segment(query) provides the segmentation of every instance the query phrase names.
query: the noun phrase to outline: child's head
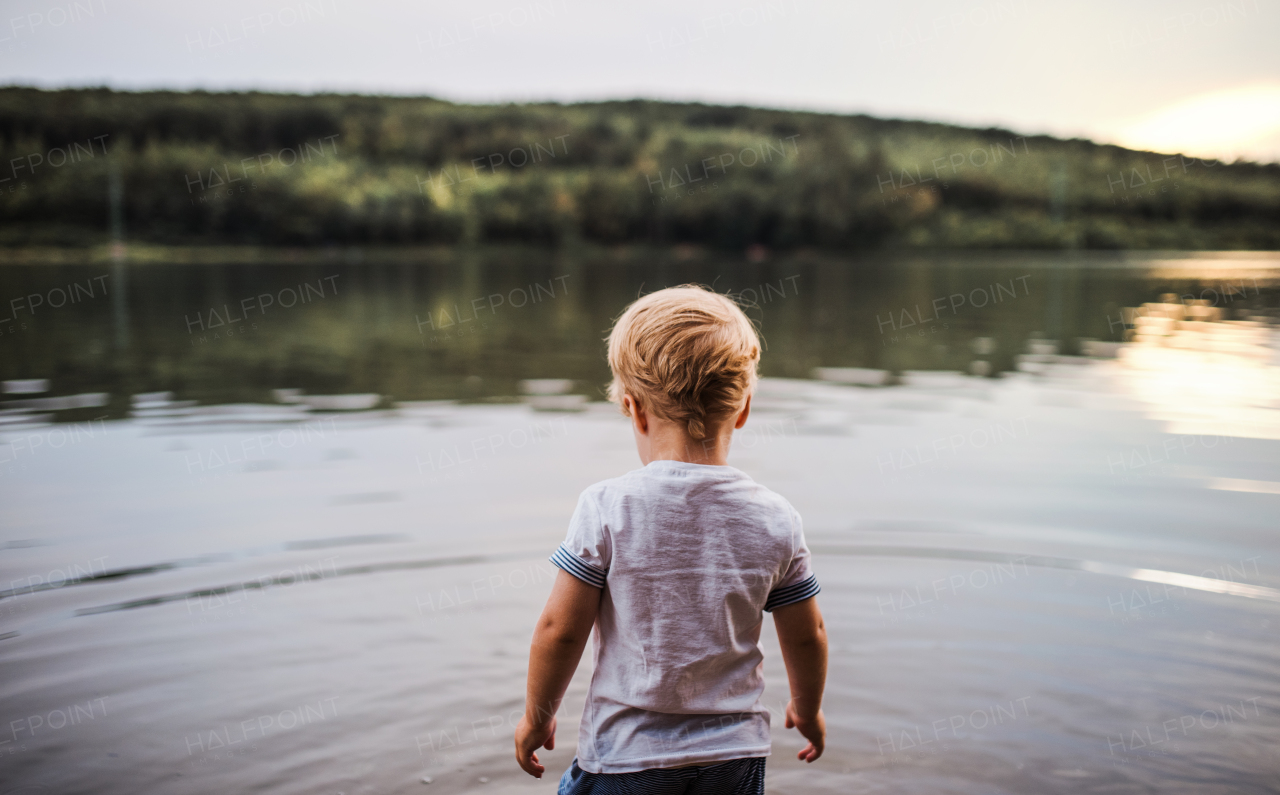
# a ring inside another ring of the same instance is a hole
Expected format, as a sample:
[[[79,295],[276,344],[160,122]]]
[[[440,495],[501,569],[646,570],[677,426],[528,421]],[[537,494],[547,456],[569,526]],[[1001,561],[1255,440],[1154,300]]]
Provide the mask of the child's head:
[[[694,284],[661,290],[642,297],[630,305],[616,323],[608,339],[608,359],[613,375],[608,398],[622,406],[623,396],[628,395],[654,415],[683,425],[692,439],[703,440],[716,424],[738,411],[755,386],[761,347],[754,328],[740,308],[729,298]]]

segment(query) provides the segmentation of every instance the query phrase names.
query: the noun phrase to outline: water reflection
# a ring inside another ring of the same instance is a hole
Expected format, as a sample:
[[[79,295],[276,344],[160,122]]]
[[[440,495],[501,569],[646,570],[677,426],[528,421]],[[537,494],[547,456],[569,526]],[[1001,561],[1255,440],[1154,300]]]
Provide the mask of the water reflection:
[[[1159,303],[1148,303],[1125,312],[1134,328],[1127,334],[1133,342],[1121,351],[1126,367],[1126,392],[1147,405],[1149,415],[1168,424],[1169,433],[1280,439],[1280,424],[1274,409],[1280,406],[1280,345],[1277,341],[1278,331],[1271,315],[1251,312],[1244,319],[1228,320],[1224,310],[1197,299],[1185,304],[1168,294]]]
[[[1280,261],[1252,255],[1200,255],[1171,261],[1167,256],[1027,254],[839,258],[798,254],[757,263],[686,252],[581,256],[493,251],[401,262],[225,265],[134,265],[127,280],[118,280],[98,266],[8,266],[0,272],[0,294],[16,297],[1,337],[0,380],[49,379],[53,395],[110,393],[103,415],[124,418],[131,410],[130,395],[160,392],[200,403],[280,403],[275,391],[292,389],[309,396],[345,394],[379,395],[383,402],[441,399],[481,400],[518,397],[520,380],[555,378],[575,382],[572,392],[598,401],[606,376],[602,338],[615,314],[642,291],[695,280],[745,297],[769,347],[762,366],[768,376],[808,378],[816,368],[851,367],[890,372],[947,370],[994,376],[1055,354],[1096,353],[1136,328],[1145,336],[1165,323],[1203,321],[1122,312],[1173,290],[1187,313],[1200,311],[1197,301],[1215,302],[1217,340],[1228,346],[1259,332],[1237,324],[1272,322],[1279,293]],[[96,290],[74,305],[30,307],[31,299],[79,283]],[[115,352],[109,344],[117,324],[127,323],[127,346]],[[128,297],[124,314],[113,309],[117,296]],[[66,419],[93,419],[85,412]]]

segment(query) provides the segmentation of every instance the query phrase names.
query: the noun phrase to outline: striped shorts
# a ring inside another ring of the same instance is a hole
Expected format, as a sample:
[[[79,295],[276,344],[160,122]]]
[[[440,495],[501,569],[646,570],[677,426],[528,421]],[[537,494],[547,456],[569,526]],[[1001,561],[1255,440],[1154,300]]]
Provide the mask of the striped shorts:
[[[589,773],[580,769],[576,758],[560,780],[558,795],[763,795],[766,757],[755,757],[732,760],[710,765],[663,769],[653,769],[619,774]]]

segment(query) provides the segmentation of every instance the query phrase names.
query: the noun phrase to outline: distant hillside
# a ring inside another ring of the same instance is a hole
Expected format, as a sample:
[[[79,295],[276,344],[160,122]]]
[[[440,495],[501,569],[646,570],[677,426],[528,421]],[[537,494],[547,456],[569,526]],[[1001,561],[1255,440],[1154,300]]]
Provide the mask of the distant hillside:
[[[124,223],[128,239],[155,243],[300,245],[495,242],[693,243],[728,249],[749,247],[904,248],[946,247],[1280,249],[1280,165],[1216,163],[1007,131],[852,116],[645,101],[487,106],[461,105],[425,98],[330,95],[229,94],[4,88],[0,98],[0,245],[94,245],[107,239],[109,172],[118,166],[123,186]]]

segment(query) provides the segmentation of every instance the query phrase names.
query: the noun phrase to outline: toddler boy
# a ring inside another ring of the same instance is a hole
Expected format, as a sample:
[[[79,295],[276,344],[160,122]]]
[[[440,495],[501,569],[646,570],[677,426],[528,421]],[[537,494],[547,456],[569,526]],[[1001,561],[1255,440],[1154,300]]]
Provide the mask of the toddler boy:
[[[772,612],[791,689],[785,720],[809,741],[797,758],[813,763],[824,750],[825,724],[821,706],[827,662],[826,633],[814,596],[819,592],[797,513],[786,500],[726,463],[733,431],[747,422],[761,348],[752,324],[732,300],[698,286],[658,290],[630,304],[609,335],[608,358],[614,376],[608,395],[630,419],[643,468],[590,487],[580,496],[566,539],[550,560],[561,569],[531,643],[525,714],[515,734],[517,762],[539,779],[544,771],[534,750],[554,747],[555,715],[593,629],[594,669],[579,730],[577,756],[560,781],[559,794],[763,793],[765,757],[771,753],[769,711],[761,705],[763,656],[759,640],[764,612]]]

